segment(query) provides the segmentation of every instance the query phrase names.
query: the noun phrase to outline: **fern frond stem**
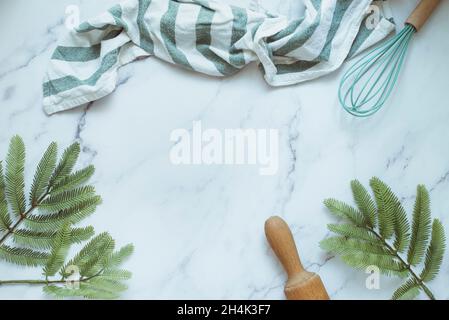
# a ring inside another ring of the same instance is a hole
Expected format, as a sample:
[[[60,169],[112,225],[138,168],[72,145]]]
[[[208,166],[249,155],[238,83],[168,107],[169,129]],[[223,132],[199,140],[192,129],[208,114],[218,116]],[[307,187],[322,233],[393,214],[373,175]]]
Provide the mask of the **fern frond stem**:
[[[30,208],[26,211],[25,212],[20,214],[20,217],[7,231],[0,239],[0,245],[1,245],[6,241],[8,237],[14,233],[15,231],[20,225],[27,217],[30,213],[34,211],[44,199],[48,196],[50,192],[50,188],[48,188],[45,194],[40,197],[36,202],[36,203],[31,204]]]
[[[58,284],[62,284],[67,282],[64,280],[0,280],[0,286],[3,285],[18,285],[22,284],[31,285],[39,285]]]
[[[374,234],[387,248],[390,252],[392,254],[398,259],[403,266],[414,279],[416,282],[423,290],[426,294],[431,300],[435,300],[435,297],[432,292],[426,285],[422,279],[415,273],[410,264],[405,261],[399,254],[397,250],[392,246],[375,230],[369,227],[364,227],[368,230]]]
[[[5,285],[39,285],[60,284],[67,284],[67,279],[63,278],[59,280],[38,279],[20,280],[0,280],[0,286]],[[97,277],[101,275],[101,273],[105,270],[101,269],[100,271],[93,275],[89,277],[81,278],[77,281],[81,282],[85,282]]]

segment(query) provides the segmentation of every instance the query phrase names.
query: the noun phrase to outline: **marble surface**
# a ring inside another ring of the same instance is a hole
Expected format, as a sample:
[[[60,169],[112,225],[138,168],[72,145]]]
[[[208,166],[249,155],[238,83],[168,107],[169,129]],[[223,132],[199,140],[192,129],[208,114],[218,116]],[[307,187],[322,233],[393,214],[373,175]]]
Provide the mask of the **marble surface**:
[[[105,201],[88,221],[99,231],[109,231],[121,245],[133,241],[137,250],[126,266],[134,273],[129,289],[122,297],[128,299],[208,298],[217,299],[282,299],[285,275],[266,242],[263,231],[264,220],[274,214],[282,215],[291,225],[304,265],[312,271],[319,272],[333,299],[386,299],[400,283],[393,279],[381,278],[381,290],[366,290],[365,285],[366,274],[354,271],[318,248],[318,242],[328,235],[326,225],[334,220],[322,205],[323,198],[332,197],[352,202],[348,182],[356,177],[366,185],[371,176],[380,176],[402,197],[409,212],[412,208],[416,185],[424,182],[431,192],[433,216],[441,218],[449,234],[449,148],[448,57],[449,1],[443,1],[440,9],[413,41],[397,90],[384,110],[370,119],[356,119],[343,112],[337,103],[336,90],[342,70],[315,81],[287,88],[269,88],[254,64],[231,78],[217,79],[187,72],[152,58],[128,65],[120,70],[120,85],[113,94],[91,105],[48,117],[42,111],[41,82],[47,62],[58,38],[66,32],[64,25],[65,7],[70,4],[79,5],[82,19],[93,16],[115,4],[116,0],[0,1],[0,10],[2,49],[0,53],[0,156],[4,158],[9,140],[15,134],[21,134],[28,147],[27,163],[34,166],[47,145],[55,139],[62,147],[78,140],[82,146],[81,165],[94,164],[97,169],[93,182]],[[170,132],[177,128],[190,129],[197,119],[207,128],[274,128],[280,131],[280,167],[277,175],[262,177],[253,166],[175,166],[169,160]],[[38,299],[45,298],[39,287],[11,286],[0,288],[0,298]],[[261,0],[261,6],[293,17],[301,12],[300,0]],[[0,262],[0,279],[40,277],[40,269],[19,268]],[[446,256],[441,274],[430,286],[438,298],[448,298],[449,260]],[[403,21],[417,1],[395,0],[392,7],[396,21]],[[245,6],[252,5],[250,0],[234,1]],[[27,183],[33,177],[30,169],[27,173]]]

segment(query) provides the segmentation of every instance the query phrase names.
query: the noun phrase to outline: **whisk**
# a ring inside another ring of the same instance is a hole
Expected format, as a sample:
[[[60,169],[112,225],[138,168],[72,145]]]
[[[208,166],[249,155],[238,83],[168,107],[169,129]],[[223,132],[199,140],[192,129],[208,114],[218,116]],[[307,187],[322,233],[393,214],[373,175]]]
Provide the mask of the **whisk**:
[[[353,65],[344,75],[341,81],[339,89],[339,99],[342,106],[346,111],[355,116],[360,117],[367,117],[379,111],[385,103],[390,95],[398,79],[400,72],[405,60],[407,50],[414,34],[420,30],[437,6],[441,0],[422,0],[407,20],[404,29],[395,36],[387,40],[380,46],[370,51]]]

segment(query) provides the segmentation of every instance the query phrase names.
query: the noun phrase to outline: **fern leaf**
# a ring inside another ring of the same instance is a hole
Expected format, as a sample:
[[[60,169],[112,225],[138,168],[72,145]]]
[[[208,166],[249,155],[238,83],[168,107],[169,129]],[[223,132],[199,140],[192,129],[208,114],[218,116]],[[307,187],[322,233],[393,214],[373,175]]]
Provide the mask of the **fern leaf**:
[[[382,236],[386,239],[390,238],[393,232],[395,236],[394,246],[398,252],[404,252],[409,243],[410,231],[410,227],[406,213],[399,199],[386,184],[376,177],[371,180],[371,185],[376,196],[376,201],[378,205],[379,225],[379,230]],[[379,223],[381,219],[383,223]]]
[[[53,142],[49,146],[38,165],[37,168],[32,185],[30,193],[30,204],[36,205],[39,199],[44,195],[47,190],[49,181],[54,170],[56,166],[57,156],[57,144]]]
[[[328,226],[327,226],[330,231],[342,236],[349,238],[353,238],[361,240],[364,240],[372,242],[377,242],[378,240],[373,233],[368,230],[364,228],[358,227],[351,224],[328,224]]]
[[[80,274],[87,277],[92,276],[96,274],[101,270],[105,269],[107,267],[106,264],[115,247],[115,241],[111,237],[107,237],[103,242],[99,248],[97,255],[91,255],[80,268]]]
[[[119,298],[120,294],[120,293],[115,291],[107,290],[104,288],[97,287],[95,282],[91,283],[91,281],[87,282],[84,282],[80,284],[80,288],[83,292],[83,297],[89,299],[99,299],[108,300],[115,299]]]
[[[45,264],[48,258],[48,254],[47,253],[35,251],[27,248],[19,248],[11,247],[7,245],[0,245],[0,259],[4,260],[8,262],[20,265],[28,266],[33,267]]]
[[[48,212],[53,212],[67,210],[74,207],[87,200],[92,198],[95,194],[95,188],[92,186],[84,186],[75,189],[51,196],[40,203],[39,208],[40,210],[44,210]]]
[[[394,232],[395,216],[394,218],[395,197],[390,188],[378,178],[375,177],[370,180],[370,185],[374,193],[375,198],[378,210],[378,221],[379,229],[381,236],[385,239],[390,239]]]
[[[71,288],[63,287],[55,285],[48,285],[43,288],[44,293],[57,299],[61,299],[73,297],[83,297],[82,291],[81,293],[80,290],[79,290]]]
[[[50,180],[49,185],[53,186],[60,181],[70,174],[78,159],[80,151],[80,146],[78,143],[74,143],[65,150]]]
[[[40,249],[50,249],[52,245],[53,240],[57,233],[56,231],[34,231],[26,229],[18,229],[13,232],[13,239],[16,244],[24,246],[29,248]],[[93,227],[89,226],[84,228],[75,228],[71,229],[70,234],[70,244],[80,243],[89,239],[94,235],[94,231]]]
[[[362,214],[352,207],[343,202],[333,199],[328,199],[324,201],[325,206],[329,209],[329,211],[339,218],[342,218],[349,221],[358,226],[365,226],[365,220]]]
[[[83,228],[73,228],[70,233],[70,242],[73,244],[78,244],[88,240],[94,235],[94,229],[91,225]]]
[[[375,228],[377,224],[377,213],[375,204],[368,192],[358,180],[353,180],[351,183],[351,187],[354,199],[360,212],[363,214],[367,223],[371,228]]]
[[[8,211],[8,204],[6,200],[5,193],[5,187],[3,169],[2,163],[0,160],[0,232],[3,232],[9,229],[12,224],[12,221]]]
[[[19,216],[25,212],[26,208],[26,204],[24,188],[25,188],[24,177],[25,153],[25,147],[22,139],[18,136],[14,136],[11,140],[8,153],[6,160],[6,172],[5,176],[6,188],[6,197],[13,213],[17,216]]]
[[[120,295],[116,293],[107,292],[96,290],[90,286],[84,283],[80,283],[80,288],[77,289],[52,285],[45,286],[43,290],[47,294],[56,298],[59,299],[74,297],[80,297],[88,299],[117,299]]]
[[[441,223],[438,219],[435,219],[432,226],[432,232],[431,241],[426,253],[424,268],[420,276],[423,281],[428,282],[434,279],[438,273],[440,269],[442,263],[445,250],[445,236],[444,229]]]
[[[394,214],[395,220],[394,227],[395,237],[394,246],[398,252],[403,253],[406,249],[409,244],[410,240],[410,227],[405,210],[402,205],[398,199],[395,209]]]
[[[132,273],[126,270],[116,269],[108,269],[104,271],[101,276],[104,278],[115,280],[127,280],[131,278],[132,274]]]
[[[410,264],[414,266],[418,265],[422,261],[430,234],[431,222],[430,207],[430,203],[429,196],[428,192],[424,186],[420,185],[417,189],[417,195],[416,199],[413,213],[412,232],[408,254],[407,259]]]
[[[382,274],[389,275],[396,275],[402,277],[406,277],[408,274],[401,264],[394,257],[386,255],[378,255],[370,253],[362,252],[357,253],[343,254],[340,258],[348,265],[358,269],[364,269],[368,267],[377,266]]]
[[[76,224],[94,212],[96,208],[101,202],[101,197],[98,196],[94,196],[90,198],[75,205],[69,209],[63,210],[55,213],[49,214],[34,214],[30,215],[25,218],[25,223],[30,229],[41,231],[59,229],[65,222],[70,221],[74,224]]]
[[[95,289],[96,290],[100,290],[109,292],[114,293],[119,293],[127,289],[128,287],[120,281],[104,278],[101,276],[99,276],[85,282],[90,286],[90,287]]]
[[[101,261],[107,257],[114,248],[114,241],[108,233],[104,232],[96,236],[89,241],[64,267],[61,271],[61,276],[65,276],[69,275],[65,271],[68,266],[76,266],[79,268],[81,276],[89,276],[93,270],[99,265]]]
[[[330,237],[320,242],[320,247],[325,250],[337,254],[343,254],[363,252],[372,254],[381,255],[391,255],[391,253],[380,244],[353,239],[349,239],[344,237]]]
[[[56,233],[55,231],[41,232],[33,231],[25,229],[18,229],[13,232],[13,236],[12,236],[14,243],[23,246],[36,249],[41,249],[43,250],[51,248],[52,241]]]
[[[70,225],[71,224],[67,223],[57,232],[53,240],[51,251],[51,253],[43,270],[45,276],[48,277],[55,275],[63,265],[69,249],[70,247]]]
[[[420,287],[418,283],[413,279],[409,279],[401,286],[395,291],[392,297],[393,300],[412,300],[418,296],[420,292]]]
[[[59,181],[51,190],[51,195],[54,195],[76,188],[85,183],[91,178],[95,171],[94,167],[91,165],[87,167],[67,176]]]
[[[106,271],[91,278],[82,279],[79,283],[79,288],[72,288],[65,286],[50,285],[45,287],[43,292],[56,298],[82,297],[88,299],[116,299],[120,297],[120,293],[127,289],[127,286],[121,281],[127,280],[131,277],[131,273],[125,270],[114,270],[110,271]]]
[[[119,266],[130,256],[131,256],[134,250],[134,246],[132,244],[128,244],[121,248],[117,251],[112,253],[105,261],[104,264],[105,268],[114,268]]]

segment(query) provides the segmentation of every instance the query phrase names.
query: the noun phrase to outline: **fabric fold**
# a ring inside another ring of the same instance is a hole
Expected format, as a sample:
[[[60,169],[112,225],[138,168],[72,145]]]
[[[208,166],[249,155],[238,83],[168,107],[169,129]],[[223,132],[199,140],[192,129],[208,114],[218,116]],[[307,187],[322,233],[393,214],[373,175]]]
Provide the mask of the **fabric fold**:
[[[335,70],[349,57],[383,39],[394,30],[394,23],[385,16],[378,15],[376,23],[368,27],[367,20],[380,9],[385,5],[385,0],[373,4],[371,0],[305,0],[306,9],[303,17],[291,21],[284,16],[237,7],[214,1],[198,0],[128,0],[113,7],[105,13],[83,23],[60,41],[52,56],[43,84],[43,103],[45,112],[49,114],[69,109],[103,97],[115,90],[118,68],[140,57],[153,56],[189,70],[220,77],[234,74],[251,62],[260,62],[266,81],[273,86],[290,85],[320,77]]]

